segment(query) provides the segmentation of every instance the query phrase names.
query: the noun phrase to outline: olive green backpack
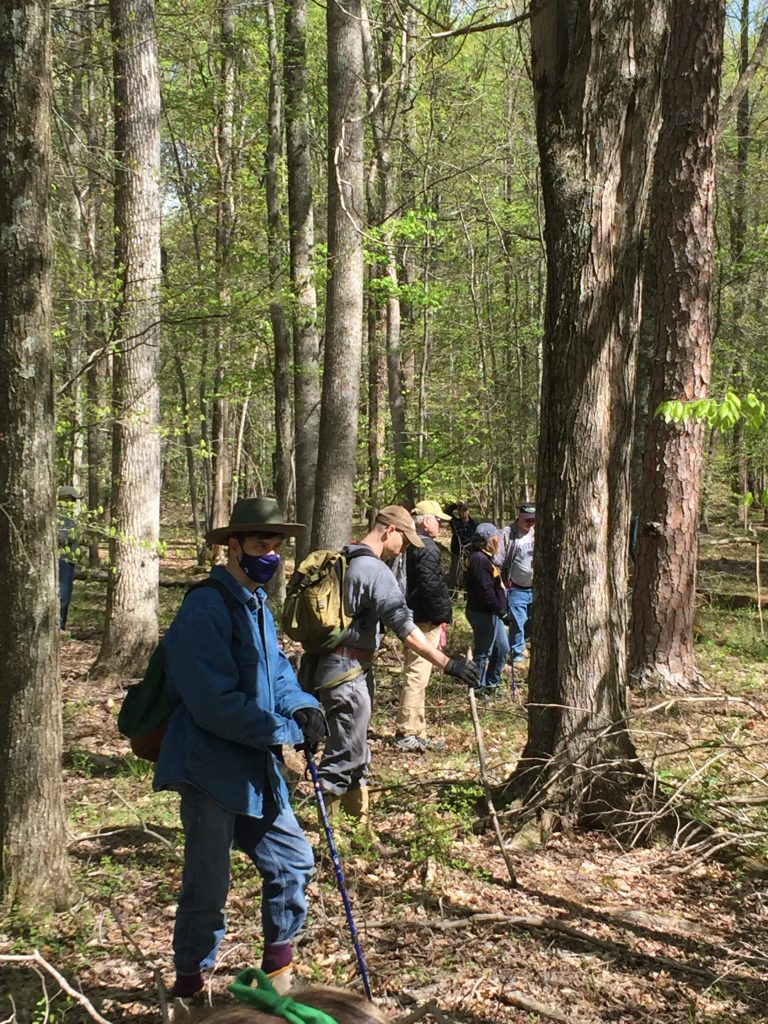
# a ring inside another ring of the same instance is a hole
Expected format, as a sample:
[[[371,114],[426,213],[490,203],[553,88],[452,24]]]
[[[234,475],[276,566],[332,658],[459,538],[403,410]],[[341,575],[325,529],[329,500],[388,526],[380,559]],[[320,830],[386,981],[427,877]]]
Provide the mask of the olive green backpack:
[[[353,618],[344,608],[343,583],[348,563],[357,556],[371,553],[366,551],[354,551],[349,553],[320,549],[309,554],[298,566],[287,585],[282,617],[282,628],[288,637],[299,642],[308,654],[326,654],[342,643]]]

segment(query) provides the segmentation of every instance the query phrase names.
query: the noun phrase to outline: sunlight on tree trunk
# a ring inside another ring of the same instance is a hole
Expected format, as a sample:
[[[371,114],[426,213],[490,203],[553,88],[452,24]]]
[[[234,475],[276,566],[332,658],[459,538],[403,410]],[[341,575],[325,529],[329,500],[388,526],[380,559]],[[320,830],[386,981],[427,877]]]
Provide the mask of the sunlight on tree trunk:
[[[518,771],[501,789],[501,797],[508,800],[519,786],[563,820],[609,824],[644,777],[628,732],[626,713],[626,563],[629,520],[629,464],[639,310],[642,230],[650,183],[650,168],[659,125],[661,77],[667,34],[668,1],[615,3],[541,2],[532,5],[532,50],[538,138],[545,209],[548,270],[537,496],[539,510],[534,570],[536,608],[529,682],[529,733]]]
[[[359,399],[362,344],[363,279],[363,110],[362,93],[363,69],[359,0],[343,3],[333,0],[327,6],[328,60],[328,278],[326,305],[326,324],[322,402],[316,495],[312,547],[340,547],[351,538],[359,417]]]
[[[695,6],[684,0],[673,0],[669,57],[662,95],[663,122],[656,154],[651,209],[654,262],[655,350],[650,370],[649,414],[639,508],[639,541],[633,585],[633,611],[630,650],[630,675],[643,684],[686,689],[700,684],[693,648],[693,635],[700,496],[706,425],[701,419],[678,424],[653,415],[660,402],[670,400],[692,401],[708,395],[711,366],[711,292],[714,258],[714,165],[724,17],[721,0],[700,0]]]
[[[159,397],[157,375],[160,334],[160,92],[152,0],[110,0],[115,90],[115,147],[116,151],[115,204],[116,254],[120,288],[115,316],[113,394],[116,417],[113,438],[112,516],[115,533],[110,549],[112,565],[108,580],[105,633],[94,671],[96,675],[138,675],[157,641],[160,478]]]
[[[291,281],[294,300],[293,317],[294,379],[294,428],[297,519],[308,527],[296,543],[297,559],[304,557],[310,550],[315,494],[320,416],[320,400],[319,339],[317,325],[317,303],[314,270],[314,216],[306,60],[307,0],[288,0],[285,10],[284,79]]]
[[[62,751],[61,693],[59,674],[59,622],[56,583],[56,521],[54,463],[53,370],[51,307],[51,242],[49,229],[51,68],[49,7],[43,0],[13,0],[0,13],[0,246],[0,566],[3,606],[0,633],[0,901],[39,915],[66,904],[69,885],[61,767]]]

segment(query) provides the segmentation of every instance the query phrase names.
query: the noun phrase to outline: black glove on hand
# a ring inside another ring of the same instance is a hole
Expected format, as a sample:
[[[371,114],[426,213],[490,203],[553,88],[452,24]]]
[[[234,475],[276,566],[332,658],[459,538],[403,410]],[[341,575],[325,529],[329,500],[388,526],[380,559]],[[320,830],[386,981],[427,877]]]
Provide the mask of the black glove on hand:
[[[293,717],[303,734],[305,742],[296,749],[304,749],[311,754],[315,753],[319,744],[327,734],[327,727],[323,714],[317,708],[300,708],[293,713]]]
[[[447,664],[443,670],[445,674],[453,677],[471,687],[475,687],[479,684],[480,678],[480,671],[474,661],[461,657],[456,658],[450,658]]]
[[[500,616],[502,622],[507,628],[511,623],[511,617],[509,613],[510,612],[506,612]]]

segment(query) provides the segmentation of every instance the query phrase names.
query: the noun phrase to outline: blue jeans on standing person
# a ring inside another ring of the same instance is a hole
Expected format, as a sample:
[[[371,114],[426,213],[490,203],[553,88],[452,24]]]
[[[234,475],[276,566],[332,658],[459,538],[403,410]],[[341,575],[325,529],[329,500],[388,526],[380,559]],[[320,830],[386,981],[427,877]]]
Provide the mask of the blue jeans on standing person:
[[[66,626],[68,611],[72,596],[75,573],[75,563],[60,557],[58,561],[59,575],[60,624],[62,631]]]
[[[509,637],[509,647],[513,663],[522,661],[525,653],[525,643],[530,633],[530,617],[532,601],[532,589],[513,586],[507,592],[507,603],[510,616]]]
[[[509,652],[509,647],[506,629],[499,615],[467,608],[466,614],[473,632],[473,658],[480,671],[480,684],[477,689],[487,692],[499,689],[501,680],[501,674]]]
[[[213,968],[226,928],[225,904],[230,885],[231,850],[233,846],[245,853],[255,865],[262,879],[261,916],[265,944],[288,942],[302,928],[307,912],[305,890],[313,872],[313,851],[290,806],[280,812],[274,800],[266,796],[262,818],[236,814],[227,810],[194,786],[184,784],[179,787],[181,794],[181,817],[185,835],[184,866],[173,940],[174,959],[177,973],[190,975]]]

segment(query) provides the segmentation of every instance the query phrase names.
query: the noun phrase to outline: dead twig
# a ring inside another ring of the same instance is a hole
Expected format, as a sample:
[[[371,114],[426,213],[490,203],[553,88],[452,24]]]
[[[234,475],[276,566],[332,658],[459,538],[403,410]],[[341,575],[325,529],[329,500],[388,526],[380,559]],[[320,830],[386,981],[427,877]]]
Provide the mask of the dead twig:
[[[37,965],[50,975],[59,985],[64,992],[82,1006],[91,1018],[99,1024],[111,1024],[105,1018],[101,1016],[90,1001],[80,992],[71,986],[63,976],[42,956],[38,950],[34,950],[31,954],[21,954],[17,955],[5,954],[0,954],[0,962],[33,965]]]
[[[170,1019],[168,1009],[168,1005],[165,986],[159,968],[154,968],[153,975],[158,996],[158,1002],[160,1010],[162,1016],[163,1024],[170,1024]]]
[[[517,1007],[529,1013],[538,1015],[565,1024],[573,1024],[574,1020],[573,1015],[566,1015],[555,1009],[545,1005],[519,991],[513,990],[504,990],[495,997],[503,1003]]]
[[[486,770],[486,760],[483,736],[478,714],[475,694],[473,689],[469,687],[468,694],[478,753],[481,780],[488,814],[492,823],[497,842],[506,866],[512,886],[517,887],[517,879],[512,862],[504,841],[495,807],[492,798],[491,789]]]

